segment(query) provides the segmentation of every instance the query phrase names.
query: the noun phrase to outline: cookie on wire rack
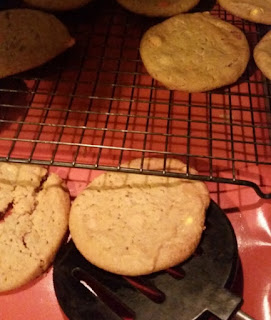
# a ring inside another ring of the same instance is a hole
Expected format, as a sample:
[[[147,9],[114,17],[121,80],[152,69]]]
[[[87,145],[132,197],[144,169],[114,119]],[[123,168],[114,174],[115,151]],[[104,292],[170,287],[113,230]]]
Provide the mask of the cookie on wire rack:
[[[142,0],[117,0],[118,3],[128,10],[138,14],[144,15],[152,17],[167,17],[191,10],[193,8],[198,4],[200,0]]]
[[[218,0],[219,5],[234,15],[249,21],[268,25],[271,24],[271,0]]]
[[[0,11],[0,78],[2,78],[22,72],[39,66],[47,62],[74,45],[75,41],[69,33],[66,27],[55,16],[38,10],[26,9],[12,9]]]
[[[70,198],[63,182],[57,174],[50,174],[47,178],[47,169],[38,166],[6,163],[0,163],[0,293],[21,287],[45,272],[51,264],[68,230],[68,220],[70,205]]]
[[[70,216],[69,225],[71,236],[77,248],[86,259],[98,267],[113,273],[134,276],[148,274],[174,266],[190,257],[198,246],[205,225],[205,212],[209,204],[210,199],[208,190],[203,182],[149,175],[106,172],[94,179],[84,191],[78,195],[72,205]],[[151,170],[163,170],[165,160],[154,158],[145,158],[143,168]],[[175,159],[167,159],[166,170],[186,173],[186,165]],[[140,169],[141,159],[135,159],[125,166]]]
[[[267,78],[271,80],[271,29],[259,42],[255,47],[254,50],[253,54],[255,62],[258,67]]]
[[[24,2],[28,5],[38,8],[46,10],[57,11],[66,11],[76,9],[84,6],[94,0],[24,0]]]
[[[203,13],[190,13],[177,15],[166,20],[150,28],[143,36],[140,46],[140,52],[142,60],[149,74],[169,89],[190,92],[202,92],[229,85],[237,81],[245,70],[249,60],[250,52],[247,40],[243,32],[238,28],[228,23],[205,12]]]

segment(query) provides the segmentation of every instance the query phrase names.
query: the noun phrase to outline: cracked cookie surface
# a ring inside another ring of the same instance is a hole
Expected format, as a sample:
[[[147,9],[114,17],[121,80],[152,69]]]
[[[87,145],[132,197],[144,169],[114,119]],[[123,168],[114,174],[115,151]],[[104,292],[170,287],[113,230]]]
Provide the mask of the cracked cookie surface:
[[[205,212],[209,204],[209,192],[203,182],[146,175],[107,172],[94,179],[89,185],[74,201],[71,210],[69,224],[71,236],[76,246],[85,258],[98,267],[117,274],[136,276],[151,273],[171,267],[187,259],[195,250],[201,238],[205,221]],[[152,170],[163,170],[163,159],[151,158],[145,158],[143,167]],[[182,172],[186,172],[186,165],[175,159],[167,159],[167,170]],[[140,168],[140,159],[136,159],[126,165],[131,168]]]
[[[244,34],[241,30],[234,26],[205,12],[206,13],[181,14],[168,19],[150,28],[143,36],[140,46],[140,51],[141,57],[147,71],[152,77],[160,82],[169,89],[190,92],[202,92],[225,86],[234,83],[242,75],[246,68],[250,55],[248,42]]]
[[[50,174],[47,178],[47,169],[38,166],[4,163],[0,163],[0,211],[1,215],[0,226],[0,292],[11,290],[20,287],[45,272],[52,262],[58,249],[62,242],[68,228],[68,217],[70,205],[69,195],[62,181],[59,176],[55,174]]]

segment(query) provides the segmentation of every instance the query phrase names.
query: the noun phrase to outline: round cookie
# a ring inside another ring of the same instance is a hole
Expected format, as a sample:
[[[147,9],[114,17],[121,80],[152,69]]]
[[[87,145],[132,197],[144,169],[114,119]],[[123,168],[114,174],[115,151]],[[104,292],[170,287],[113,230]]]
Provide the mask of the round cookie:
[[[2,78],[37,67],[49,61],[73,45],[75,41],[70,35],[67,29],[54,15],[48,14],[38,10],[24,9],[12,9],[0,11],[0,78]]]
[[[200,0],[147,0],[149,1],[143,0],[117,0],[117,2],[128,10],[138,14],[140,14],[152,17],[167,17],[175,15],[179,13],[186,12],[193,8],[198,4]]]
[[[24,0],[25,3],[31,6],[36,7],[42,9],[56,11],[64,11],[76,9],[82,7],[92,1],[93,0]]]
[[[259,42],[255,47],[254,50],[253,54],[255,62],[258,67],[267,78],[271,80],[271,31],[269,31]]]
[[[250,55],[248,42],[242,31],[236,27],[205,12],[206,13],[181,14],[170,18],[150,28],[143,36],[140,46],[140,52],[142,60],[149,74],[164,85],[169,89],[190,92],[201,92],[210,90],[234,83],[242,74],[246,68]]]
[[[250,21],[263,24],[267,24],[267,25],[271,24],[271,0],[218,0],[219,5],[234,15]]]
[[[113,273],[134,276],[148,274],[174,266],[187,259],[195,250],[199,243],[204,228],[205,218],[205,212],[209,204],[209,194],[204,182],[162,177],[150,175],[107,172],[94,179],[84,191],[78,195],[72,205],[70,216],[69,225],[71,236],[77,248],[86,259],[98,267]],[[144,162],[144,168],[151,170],[163,170],[164,159],[146,158]],[[186,166],[181,162],[175,159],[168,159],[166,169],[176,172],[186,172]],[[140,169],[140,158],[130,162],[127,167]]]
[[[14,164],[0,163],[0,292],[8,291],[20,287],[45,272],[52,262],[68,230],[68,219],[70,204],[69,195],[62,181],[56,174],[52,174],[47,177],[47,170],[39,166]]]

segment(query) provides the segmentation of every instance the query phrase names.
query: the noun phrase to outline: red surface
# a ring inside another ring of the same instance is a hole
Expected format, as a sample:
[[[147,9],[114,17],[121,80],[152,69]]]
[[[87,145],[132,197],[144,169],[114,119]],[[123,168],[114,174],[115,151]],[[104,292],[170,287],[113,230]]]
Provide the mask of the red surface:
[[[264,192],[271,192],[271,182],[264,181],[264,177],[270,177],[271,169],[247,165],[250,161],[255,162],[254,139],[256,134],[258,161],[262,162],[271,156],[270,149],[266,146],[270,140],[269,123],[266,117],[265,101],[262,84],[257,83],[263,78],[259,70],[251,75],[251,83],[255,82],[253,86],[246,81],[230,88],[231,95],[213,93],[211,102],[208,94],[196,94],[190,95],[179,92],[173,92],[171,98],[169,91],[157,86],[155,90],[151,89],[153,85],[152,79],[148,76],[139,60],[137,49],[139,42],[131,44],[135,37],[139,40],[140,29],[137,21],[129,16],[130,29],[124,31],[123,15],[115,17],[111,29],[112,43],[108,41],[97,86],[95,91],[92,87],[101,49],[100,42],[104,43],[103,37],[109,29],[107,14],[97,22],[96,35],[91,38],[93,46],[89,48],[89,58],[85,62],[84,70],[78,82],[78,69],[72,68],[61,74],[62,80],[58,85],[52,81],[24,81],[21,95],[17,95],[13,103],[28,106],[29,92],[36,92],[25,120],[22,110],[12,111],[8,118],[10,123],[1,129],[0,156],[39,160],[49,160],[54,156],[54,161],[76,162],[86,164],[95,163],[100,148],[87,148],[83,144],[99,146],[104,135],[103,145],[110,147],[103,149],[99,165],[118,165],[119,149],[122,145],[123,131],[128,131],[125,148],[141,148],[146,141],[146,147],[161,153],[165,151],[165,140],[167,124],[169,97],[173,102],[171,108],[174,118],[171,122],[171,137],[168,142],[168,152],[187,153],[187,134],[190,138],[190,153],[201,157],[195,161],[197,171],[208,174],[211,165],[214,169],[214,175],[233,179],[231,167],[234,163],[235,179],[246,179],[264,187]],[[258,320],[271,320],[271,200],[261,200],[251,188],[241,186],[208,183],[212,197],[227,214],[234,228],[237,237],[241,266],[234,290],[244,298],[243,310]],[[52,280],[52,269],[47,274],[28,285],[16,291],[0,295],[0,320],[62,320],[66,318],[58,305],[54,292]],[[100,171],[53,168],[66,180],[73,197]],[[209,159],[209,111],[206,107],[210,103],[216,107],[212,109],[212,160]],[[18,141],[13,146],[12,153],[8,154],[18,129],[18,123],[14,120],[23,121]],[[251,43],[255,44],[255,30],[249,25],[244,25]],[[123,154],[123,161],[143,155],[132,150]],[[140,132],[146,130],[146,116],[149,112],[150,116],[147,130],[158,135],[145,135]],[[235,136],[234,148],[236,161],[229,161],[232,155],[231,134]],[[123,32],[126,36],[125,48],[120,52],[121,45],[117,42],[121,38]],[[192,123],[187,120],[190,109],[186,107],[188,100],[193,106],[191,110]],[[132,109],[128,128],[125,127],[128,118],[129,99]],[[91,107],[94,112],[89,118],[83,112]],[[255,133],[251,127],[253,105]],[[104,129],[105,120],[108,120],[107,130],[97,130],[92,128]],[[90,94],[104,99],[88,99]],[[112,85],[116,72],[118,85]],[[46,143],[32,143],[36,139],[39,139]],[[110,102],[111,97],[120,97],[116,101]],[[59,141],[59,145],[50,144],[51,141]],[[228,124],[231,116],[235,125]],[[65,95],[73,91],[73,98]],[[118,68],[117,63],[121,57],[122,62]],[[245,95],[250,89],[251,97]],[[69,108],[69,117],[64,113]],[[86,128],[82,139],[82,128]],[[78,56],[76,49],[72,54]],[[132,89],[134,84],[140,88]],[[191,127],[188,135],[188,123]],[[42,130],[38,123],[43,123]],[[51,93],[56,91],[52,99]],[[134,76],[136,70],[138,75]]]
[[[242,310],[252,316],[257,320],[271,320],[271,283],[270,279],[271,261],[271,200],[261,200],[251,188],[213,183],[208,185],[212,197],[226,212],[235,230],[237,238],[241,262],[241,266],[234,289],[234,291],[243,296],[244,300]],[[54,292],[52,278],[52,268],[48,273],[30,284],[16,291],[0,295],[0,320],[60,320],[67,319],[58,305]],[[96,171],[91,172],[87,170],[72,170],[68,173],[66,169],[54,168],[63,178],[68,178],[67,182],[73,196],[83,188],[88,180],[101,173]],[[267,186],[267,192],[271,188]]]
[[[233,290],[238,294],[242,296],[244,300],[242,310],[258,320],[271,320],[271,279],[270,275],[271,265],[271,201],[259,199],[253,190],[246,188],[220,185],[219,197],[215,192],[212,195],[215,201],[219,198],[218,204],[224,209],[234,228],[237,239],[239,253],[241,264]]]

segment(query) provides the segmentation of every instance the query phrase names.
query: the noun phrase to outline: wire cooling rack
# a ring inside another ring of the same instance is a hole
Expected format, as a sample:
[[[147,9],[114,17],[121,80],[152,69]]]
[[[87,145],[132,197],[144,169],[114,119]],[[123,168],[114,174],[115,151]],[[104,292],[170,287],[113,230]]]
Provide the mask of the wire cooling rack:
[[[151,26],[161,20],[139,16],[128,12],[113,1],[100,1],[93,3],[81,10],[58,16],[69,28],[76,41],[76,46],[64,54],[40,68],[0,81],[0,161],[31,163],[44,165],[132,172],[185,178],[252,186],[260,197],[271,198],[265,183],[271,177],[270,118],[271,84],[256,67],[252,60],[242,78],[234,85],[209,92],[193,94],[167,90],[148,75],[142,63],[138,49],[142,34]],[[218,5],[213,5],[212,13],[242,29],[245,33],[252,49],[268,29],[232,16],[221,9]],[[127,169],[122,164],[134,158],[141,158],[143,165],[144,158],[151,156],[163,157],[165,161],[164,170],[158,171],[143,170],[143,167]],[[187,170],[184,174],[166,170],[166,160],[171,157],[179,158],[187,164]],[[198,170],[198,174],[191,174],[191,166]]]

